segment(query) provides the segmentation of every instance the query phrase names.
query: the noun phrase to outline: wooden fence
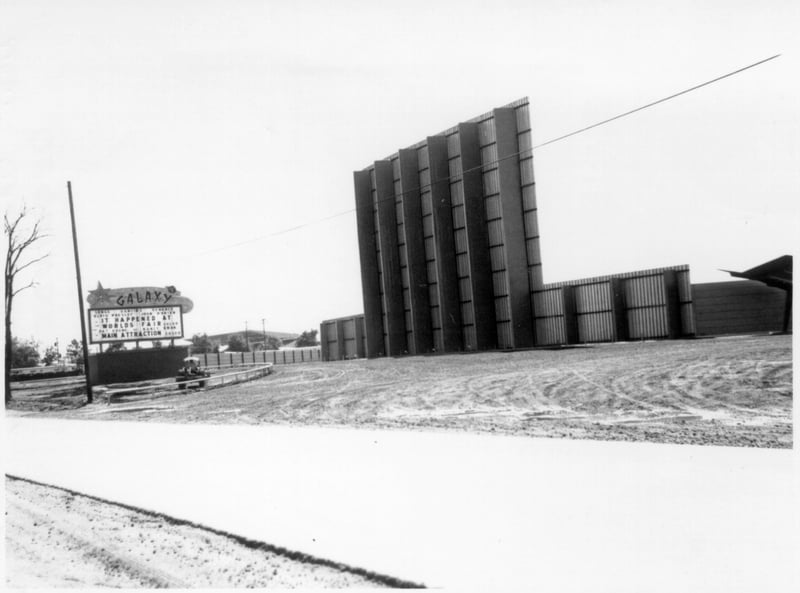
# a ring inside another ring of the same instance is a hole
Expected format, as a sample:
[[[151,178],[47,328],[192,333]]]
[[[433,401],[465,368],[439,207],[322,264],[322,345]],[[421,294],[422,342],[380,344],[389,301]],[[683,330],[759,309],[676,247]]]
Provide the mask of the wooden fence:
[[[321,360],[320,346],[279,350],[264,350],[249,352],[198,353],[192,355],[198,357],[202,366],[207,367],[229,367],[250,364],[260,364],[269,363],[276,365],[316,362]]]

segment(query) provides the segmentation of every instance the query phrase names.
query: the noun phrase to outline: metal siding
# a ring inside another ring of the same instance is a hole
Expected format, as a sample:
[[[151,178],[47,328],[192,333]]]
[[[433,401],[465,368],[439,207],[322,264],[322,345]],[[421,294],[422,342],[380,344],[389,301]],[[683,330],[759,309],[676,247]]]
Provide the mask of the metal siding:
[[[464,348],[467,350],[476,350],[477,338],[476,328],[473,324],[468,326],[464,326],[463,330]]]
[[[429,285],[429,297],[431,308],[439,308],[439,295],[438,286],[435,282]]]
[[[452,208],[453,224],[457,236],[460,229],[464,229],[466,225],[464,205],[457,205]],[[458,238],[456,238],[457,251],[466,251],[466,232],[460,231],[463,236],[462,242],[463,248],[458,247]]]
[[[509,300],[507,296],[495,297],[495,305],[496,319],[500,322],[505,322],[511,320],[511,315],[510,304]]]
[[[518,138],[520,153],[523,158],[530,153],[532,146],[532,140],[530,128],[526,131],[518,133]]]
[[[451,198],[452,204],[455,206],[464,204],[464,190],[462,181],[458,180],[453,182],[450,184]]]
[[[493,292],[495,297],[500,296],[507,296],[507,282],[506,275],[504,270],[500,270],[492,273]]]
[[[432,238],[434,234],[433,226],[434,226],[432,213],[428,215],[426,215],[422,218],[423,236],[425,238]],[[426,253],[433,253],[432,248],[433,243],[430,244],[431,251],[428,251],[429,246],[426,244]]]
[[[461,307],[462,325],[466,326],[469,325],[474,325],[474,313],[473,308],[471,302],[461,303]]]
[[[487,221],[493,220],[501,218],[502,214],[500,198],[499,194],[486,197],[484,201],[485,209],[485,217]]]
[[[530,211],[527,211],[523,213],[526,235],[527,240],[538,240],[539,233],[537,212],[535,209]],[[537,250],[538,252],[538,245]]]
[[[567,344],[565,324],[563,316],[554,317],[536,318],[536,327],[537,345],[541,345],[545,346],[550,345]]]
[[[472,299],[472,294],[471,283],[470,278],[467,277],[459,279],[459,292],[462,301],[471,303]]]
[[[489,249],[491,268],[493,272],[499,271],[505,269],[505,259],[503,245],[492,247]]]
[[[435,327],[433,331],[434,346],[437,351],[444,351],[443,333],[441,327]]]
[[[537,204],[535,190],[535,185],[528,185],[523,187],[522,186],[523,206],[524,211],[537,210]]]
[[[533,161],[532,157],[525,158],[522,154],[520,159],[520,177],[521,185],[527,186],[534,183],[534,176]]]
[[[513,347],[513,329],[510,321],[498,321],[497,328],[498,348],[505,349]]]
[[[469,275],[469,261],[467,253],[461,253],[456,256],[457,272],[460,281],[464,279],[468,279]]]
[[[462,172],[462,160],[460,156],[453,157],[455,158],[450,158],[448,162],[449,174],[451,178],[457,178],[461,176]],[[448,150],[448,154],[452,154],[452,150]]]
[[[499,174],[497,168],[487,172],[483,176],[483,182],[484,194],[486,196],[499,193],[500,189],[499,184]]]
[[[487,229],[488,233],[489,245],[491,247],[503,246],[504,242],[503,224],[501,219],[495,219],[497,220],[492,220],[487,223]]]
[[[491,118],[478,123],[478,137],[480,145],[483,146],[495,142],[496,138],[496,134],[493,120]]]

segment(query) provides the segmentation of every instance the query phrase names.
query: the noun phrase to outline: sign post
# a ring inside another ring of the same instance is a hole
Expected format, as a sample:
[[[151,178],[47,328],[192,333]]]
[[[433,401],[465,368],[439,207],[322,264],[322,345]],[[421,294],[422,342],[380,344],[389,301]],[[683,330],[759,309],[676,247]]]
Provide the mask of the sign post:
[[[67,182],[74,252],[74,256],[76,269],[78,299],[81,324],[82,346],[87,395],[87,403],[93,403],[93,393],[90,374],[89,364],[88,345],[85,316],[83,301],[83,294],[80,267],[76,228],[71,185],[71,181]]]

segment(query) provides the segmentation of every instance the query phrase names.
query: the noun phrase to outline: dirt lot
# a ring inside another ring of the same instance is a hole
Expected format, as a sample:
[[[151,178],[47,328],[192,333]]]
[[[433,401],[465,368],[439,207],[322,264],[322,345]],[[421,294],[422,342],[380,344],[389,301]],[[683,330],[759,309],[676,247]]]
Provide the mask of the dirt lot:
[[[319,587],[402,587],[410,584],[238,538],[151,513],[143,512],[60,489],[6,477],[7,586],[30,588],[55,587],[181,587],[267,587],[272,588]]]
[[[82,405],[80,380],[15,384],[13,405],[7,414],[68,418],[185,423],[316,425],[422,430],[450,430],[531,436],[777,448],[792,448],[792,336],[761,336],[703,340],[614,344],[568,349],[302,364],[276,367],[275,374],[253,382],[223,388],[126,396],[117,402]],[[16,586],[310,586],[378,586],[359,574],[325,565],[291,560],[263,544],[246,545],[229,537],[59,490],[7,479],[8,584]]]
[[[276,373],[261,380],[220,389],[128,396],[109,406],[99,403],[73,409],[82,399],[75,396],[51,397],[40,390],[37,395],[20,396],[17,412],[86,419],[139,421],[309,425],[333,425],[424,430],[456,430],[547,437],[788,448],[792,446],[792,359],[791,336],[759,336],[699,340],[609,344],[571,349],[311,363],[276,367]]]

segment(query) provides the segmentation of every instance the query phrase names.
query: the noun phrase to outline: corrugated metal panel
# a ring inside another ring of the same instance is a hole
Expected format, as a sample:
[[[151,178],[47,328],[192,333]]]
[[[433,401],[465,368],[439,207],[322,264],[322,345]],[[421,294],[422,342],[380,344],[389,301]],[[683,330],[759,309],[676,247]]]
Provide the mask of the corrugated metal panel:
[[[424,247],[426,259],[430,260],[435,258],[435,244],[433,236],[427,236],[424,240]]]
[[[439,304],[439,299],[438,284],[429,284],[428,288],[429,290],[429,299],[432,310],[434,307],[438,308]]]
[[[460,310],[461,308],[461,317],[463,325],[472,325],[475,323],[474,314],[474,310],[471,303],[461,303]]]
[[[451,181],[450,187],[451,195],[451,202],[454,206],[464,204],[464,198],[463,181],[459,180]]]
[[[484,195],[489,195],[498,194],[500,190],[499,183],[499,173],[497,169],[487,172],[483,176],[483,189]]]
[[[514,108],[517,122],[517,127],[519,131],[530,130],[529,115],[529,105],[526,100],[525,102]]]
[[[610,281],[605,281],[601,282],[579,285],[575,286],[575,300],[577,313],[588,313],[600,311],[611,311],[613,307],[613,295]]]
[[[563,315],[564,311],[563,304],[563,288],[558,288],[542,291],[537,291],[534,295],[534,312],[536,317],[547,317]]]
[[[542,272],[542,267],[540,262],[536,264],[532,264],[528,266],[529,285],[532,290],[539,290],[544,286]]]
[[[470,303],[472,300],[472,294],[470,278],[466,277],[459,279],[459,292],[460,300],[465,302],[469,301]]]
[[[579,341],[587,343],[596,342],[614,341],[616,337],[615,325],[612,312],[600,312],[598,313],[592,313],[582,314],[578,316],[578,323]]]
[[[541,259],[539,243],[538,238],[532,238],[526,240],[526,255],[528,264],[540,263]]]
[[[473,325],[463,326],[462,331],[464,346],[465,350],[472,351],[476,349],[477,340],[476,327]]]
[[[507,279],[506,272],[502,270],[498,271],[492,273],[493,289],[493,293],[496,297],[499,296],[506,296],[508,291],[507,283]]]
[[[657,274],[625,279],[623,282],[623,287],[626,303],[628,308],[647,307],[666,304],[666,288],[663,274]]]
[[[456,205],[452,208],[453,218],[453,225],[454,229],[463,229],[466,225],[465,210],[463,205]],[[459,231],[457,230],[456,235]]]
[[[511,314],[509,298],[506,295],[501,297],[495,297],[495,306],[496,318],[498,322],[503,321],[511,321]]]
[[[460,149],[459,134],[457,133],[447,134],[447,150],[448,154],[452,156],[460,154]]]
[[[426,168],[421,170],[419,174],[420,180],[420,186],[427,189],[430,185],[431,181],[430,170]]]
[[[501,218],[502,214],[502,209],[499,195],[491,195],[493,196],[486,197],[484,201],[486,216],[486,220],[488,221]]]
[[[458,156],[448,160],[449,174],[452,177],[460,177],[463,172],[462,167],[462,160],[460,156]]]
[[[535,210],[537,206],[535,190],[535,185],[529,185],[522,188],[523,204],[523,210],[527,211],[530,210]]]
[[[357,344],[355,338],[350,339],[346,339],[344,343],[344,357],[347,359],[353,359],[357,357]]]
[[[444,352],[444,348],[443,333],[440,327],[438,327],[433,329],[433,337],[434,347],[436,351]]]
[[[669,333],[667,315],[667,311],[665,307],[650,307],[646,308],[632,309],[627,311],[628,329],[630,339],[649,339],[663,337],[667,337]]]
[[[343,321],[343,334],[345,339],[350,339],[354,340],[356,336],[356,327],[357,323],[360,318],[351,318]]]
[[[466,231],[465,229],[457,229],[454,234],[455,246],[455,250],[457,254],[465,254],[468,250],[468,243]],[[468,272],[464,274],[465,276]]]
[[[536,238],[538,241],[539,233],[537,214],[536,210],[524,212],[524,225],[526,238],[531,239]]]
[[[535,323],[536,331],[537,345],[554,345],[567,343],[565,323],[562,315],[556,317],[538,318]]]
[[[490,255],[491,267],[492,271],[505,270],[505,261],[504,250],[502,245],[498,246],[490,247]]]
[[[426,266],[427,280],[429,284],[434,284],[437,282],[437,278],[436,261],[427,261]]]
[[[480,157],[484,172],[486,172],[497,167],[498,157],[497,145],[493,143],[483,147],[480,150]]]
[[[421,170],[428,167],[429,161],[428,149],[427,145],[423,145],[417,149],[418,163],[418,168]]]
[[[421,212],[423,217],[432,215],[433,210],[432,207],[432,199],[430,190],[423,188],[420,199],[421,205]]]
[[[461,279],[467,278],[469,275],[469,261],[467,253],[461,253],[456,256],[457,275]]]
[[[491,247],[501,246],[504,244],[504,240],[502,220],[497,219],[488,221],[486,226],[487,230],[489,245]]]
[[[428,238],[433,237],[434,233],[434,223],[432,215],[427,215],[422,218],[423,233],[423,237]],[[433,251],[427,251],[428,245],[426,242],[426,253],[433,253]]]
[[[478,124],[478,136],[479,144],[482,146],[492,143],[496,141],[496,133],[493,119],[489,119]]]
[[[525,185],[534,183],[534,178],[533,161],[532,157],[520,160],[520,166],[521,184]]]
[[[511,323],[507,321],[497,323],[497,329],[498,347],[502,349],[505,348],[512,348],[514,343],[513,340],[513,332]]]

